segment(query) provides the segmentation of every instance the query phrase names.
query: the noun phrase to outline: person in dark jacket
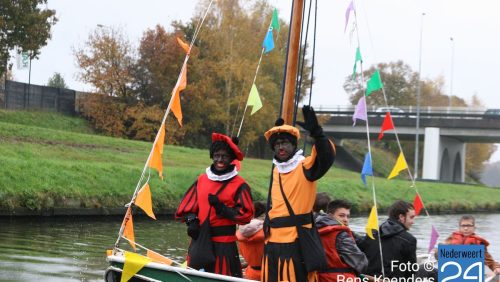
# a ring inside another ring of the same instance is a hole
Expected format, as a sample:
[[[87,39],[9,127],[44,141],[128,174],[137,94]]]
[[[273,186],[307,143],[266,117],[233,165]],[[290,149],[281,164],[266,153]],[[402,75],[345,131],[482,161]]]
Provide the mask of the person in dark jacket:
[[[413,265],[417,263],[416,256],[417,240],[413,235],[408,232],[414,222],[415,214],[415,210],[412,204],[401,200],[398,200],[391,205],[388,211],[389,217],[379,228],[380,232],[374,232],[375,240],[366,237],[359,244],[360,249],[365,253],[369,261],[368,269],[365,274],[376,276],[384,275],[387,278],[400,277],[408,278],[413,276],[414,272],[407,268],[409,263]],[[381,240],[384,272],[382,272],[381,263],[381,256],[378,241],[380,237]]]
[[[364,272],[368,265],[368,261],[364,253],[358,247],[355,242],[354,235],[348,226],[349,224],[351,204],[344,200],[339,199],[330,202],[327,207],[327,213],[320,212],[316,219],[316,225],[319,230],[321,238],[327,256],[328,270],[318,273],[318,282],[355,281],[356,276]]]

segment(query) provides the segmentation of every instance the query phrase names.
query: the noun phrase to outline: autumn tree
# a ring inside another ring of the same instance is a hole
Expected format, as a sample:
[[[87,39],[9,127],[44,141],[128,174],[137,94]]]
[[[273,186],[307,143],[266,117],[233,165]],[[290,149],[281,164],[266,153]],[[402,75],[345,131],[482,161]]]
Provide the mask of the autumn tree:
[[[62,77],[60,73],[56,72],[55,72],[52,77],[50,77],[48,81],[47,86],[59,88],[68,88],[63,77]]]
[[[47,0],[26,0],[20,1],[0,0],[0,78],[7,69],[7,63],[10,57],[10,51],[17,47],[21,51],[29,53],[31,58],[37,58],[40,53],[40,49],[46,45],[51,36],[51,28],[57,21],[55,14],[56,11],[40,7],[47,4]]]
[[[121,98],[132,102],[135,98],[135,93],[132,89],[133,78],[132,73],[135,63],[135,55],[132,45],[125,37],[121,29],[112,27],[97,27],[89,36],[83,47],[74,49],[73,51],[78,65],[81,71],[78,75],[78,79],[83,82],[88,83],[94,86],[95,91],[109,96]]]

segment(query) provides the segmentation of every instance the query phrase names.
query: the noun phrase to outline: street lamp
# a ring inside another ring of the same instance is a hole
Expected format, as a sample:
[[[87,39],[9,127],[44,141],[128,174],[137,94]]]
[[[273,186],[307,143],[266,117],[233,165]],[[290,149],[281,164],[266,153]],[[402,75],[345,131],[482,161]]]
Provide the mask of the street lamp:
[[[420,79],[421,73],[422,43],[423,31],[423,24],[424,16],[427,14],[423,13],[421,15],[420,44],[419,53],[419,67],[418,71],[417,90],[417,101],[416,110],[417,114],[416,121],[416,127],[415,146],[414,169],[414,179],[418,178],[419,156],[419,132],[420,124],[419,126],[420,120],[420,105],[421,87],[421,83]]]
[[[450,37],[451,47],[451,66],[450,85],[450,91],[449,96],[448,107],[451,108],[451,103],[453,91],[453,82],[454,64],[454,45],[454,41],[453,37]]]

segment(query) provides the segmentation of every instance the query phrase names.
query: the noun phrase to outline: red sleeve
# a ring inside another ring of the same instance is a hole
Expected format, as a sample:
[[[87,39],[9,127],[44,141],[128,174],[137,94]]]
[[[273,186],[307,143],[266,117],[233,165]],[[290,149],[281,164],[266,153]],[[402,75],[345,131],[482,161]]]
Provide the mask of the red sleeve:
[[[245,183],[240,186],[235,196],[235,207],[232,209],[235,211],[235,215],[233,219],[236,223],[241,224],[246,224],[250,222],[253,217],[254,213],[254,209],[253,202],[249,186]]]
[[[175,214],[175,219],[182,219],[184,222],[184,217],[189,214],[198,214],[199,209],[198,205],[197,194],[197,180],[187,191],[181,201],[179,205]]]

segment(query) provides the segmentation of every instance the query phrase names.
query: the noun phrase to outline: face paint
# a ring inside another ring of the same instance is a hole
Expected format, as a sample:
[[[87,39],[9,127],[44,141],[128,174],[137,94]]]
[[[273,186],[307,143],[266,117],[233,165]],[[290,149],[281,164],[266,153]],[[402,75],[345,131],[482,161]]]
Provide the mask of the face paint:
[[[229,166],[232,160],[231,156],[226,150],[220,149],[222,150],[215,151],[213,155],[213,164],[214,168],[218,171],[222,171],[226,170]]]
[[[274,148],[275,158],[279,161],[285,161],[289,159],[295,151],[295,147],[288,139],[284,138],[278,138],[275,142],[273,148]]]

